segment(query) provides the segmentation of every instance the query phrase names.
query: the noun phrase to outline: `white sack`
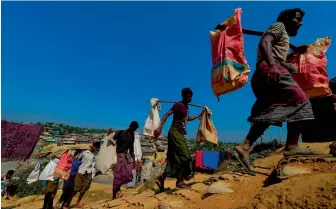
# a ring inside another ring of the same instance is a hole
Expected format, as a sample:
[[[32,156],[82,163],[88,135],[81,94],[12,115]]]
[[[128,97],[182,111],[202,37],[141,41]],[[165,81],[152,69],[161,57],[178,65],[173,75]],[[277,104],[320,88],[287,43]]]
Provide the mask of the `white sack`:
[[[51,160],[49,161],[51,162],[49,162],[41,173],[39,177],[39,180],[45,180],[43,181],[49,180],[53,180],[54,176],[54,172],[59,161],[60,160],[56,158]]]
[[[105,136],[103,145],[102,145],[99,153],[96,158],[95,163],[95,168],[105,175],[109,175],[113,178],[113,169],[115,166],[117,162],[116,143],[113,138],[114,137],[114,133]]]
[[[145,122],[145,124],[143,130],[143,134],[146,136],[153,136],[154,130],[159,127],[161,121],[160,120],[159,112],[160,110],[161,109],[157,98],[152,98],[150,101],[151,105],[151,109],[150,113]]]
[[[34,169],[30,174],[27,179],[27,183],[30,184],[35,182],[38,181],[40,172],[40,163],[36,164],[36,165]]]
[[[137,161],[141,161],[142,157],[142,152],[140,140],[140,135],[139,133],[135,133],[134,140],[134,150],[135,160]]]

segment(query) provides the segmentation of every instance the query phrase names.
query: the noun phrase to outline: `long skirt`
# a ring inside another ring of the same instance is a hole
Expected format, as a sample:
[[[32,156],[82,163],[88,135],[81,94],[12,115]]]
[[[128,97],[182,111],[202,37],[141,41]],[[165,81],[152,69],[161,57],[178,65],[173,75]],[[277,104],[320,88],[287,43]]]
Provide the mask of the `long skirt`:
[[[251,115],[248,120],[253,123],[258,122],[268,123],[274,125],[281,126],[283,122],[293,122],[307,120],[313,120],[314,116],[309,98],[292,77],[288,70],[280,65],[277,66],[280,71],[280,81],[276,83],[272,83],[268,82],[268,74],[269,68],[267,62],[261,62],[252,76],[251,84],[253,92],[257,99],[251,110]]]
[[[132,168],[133,166],[131,161],[130,163],[127,159],[125,154],[123,153],[118,153],[117,156],[117,164],[114,170],[113,191],[114,190],[119,189],[122,185],[132,181],[133,176],[132,173]]]
[[[181,133],[174,127],[171,127],[168,134],[168,149],[166,162],[167,162],[165,169],[165,173],[167,177],[175,178],[180,179],[185,178],[191,175],[193,170],[192,160],[185,136]]]

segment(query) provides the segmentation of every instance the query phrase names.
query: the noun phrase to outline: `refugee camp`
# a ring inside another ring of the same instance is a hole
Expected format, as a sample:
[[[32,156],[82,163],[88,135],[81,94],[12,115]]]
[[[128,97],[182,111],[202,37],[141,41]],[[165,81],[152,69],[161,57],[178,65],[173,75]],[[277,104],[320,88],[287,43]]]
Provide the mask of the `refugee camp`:
[[[1,114],[1,209],[66,209],[73,208],[96,209],[114,208],[165,209],[187,208],[198,209],[269,209],[336,208],[336,60],[336,49],[331,41],[336,34],[333,24],[336,2],[173,2],[81,1],[29,2],[4,1],[2,5]]]

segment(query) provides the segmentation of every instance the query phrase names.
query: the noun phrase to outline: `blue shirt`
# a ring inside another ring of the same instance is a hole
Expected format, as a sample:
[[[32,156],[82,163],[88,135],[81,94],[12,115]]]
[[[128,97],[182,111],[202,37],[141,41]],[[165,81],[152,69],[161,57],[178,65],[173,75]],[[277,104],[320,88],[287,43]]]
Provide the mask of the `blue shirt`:
[[[75,176],[77,173],[79,169],[79,167],[81,164],[81,160],[73,160],[72,164],[72,168],[70,174],[71,176]]]

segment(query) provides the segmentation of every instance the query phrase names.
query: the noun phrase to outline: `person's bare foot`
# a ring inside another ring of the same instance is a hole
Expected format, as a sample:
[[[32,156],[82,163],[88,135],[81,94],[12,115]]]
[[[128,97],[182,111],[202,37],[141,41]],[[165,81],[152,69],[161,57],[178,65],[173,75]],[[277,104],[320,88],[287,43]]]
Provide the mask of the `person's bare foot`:
[[[249,149],[244,148],[240,145],[234,147],[235,150],[241,158],[241,159],[246,166],[250,168],[249,150]]]
[[[297,146],[288,146],[290,147],[286,147],[283,152],[284,156],[288,156],[305,155],[316,155],[319,153],[317,153],[312,150],[308,148],[304,148]]]
[[[78,208],[83,208],[83,204],[77,203],[75,207]]]
[[[185,184],[185,182],[181,180],[177,180],[176,184],[176,188],[183,189],[187,189],[192,188],[190,187],[192,186]]]

